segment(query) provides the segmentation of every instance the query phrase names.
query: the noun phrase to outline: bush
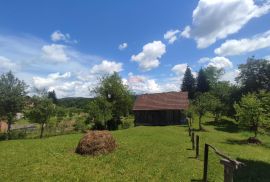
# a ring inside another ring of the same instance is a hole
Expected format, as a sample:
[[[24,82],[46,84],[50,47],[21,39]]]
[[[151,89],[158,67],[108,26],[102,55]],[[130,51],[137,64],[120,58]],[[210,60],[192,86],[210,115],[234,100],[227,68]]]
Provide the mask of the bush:
[[[106,131],[90,131],[81,139],[76,149],[76,153],[83,155],[95,155],[106,154],[112,152],[116,147],[116,142],[110,132]]]
[[[125,117],[121,118],[121,127],[122,129],[126,129],[134,126],[134,117],[132,116],[127,116],[129,117]]]

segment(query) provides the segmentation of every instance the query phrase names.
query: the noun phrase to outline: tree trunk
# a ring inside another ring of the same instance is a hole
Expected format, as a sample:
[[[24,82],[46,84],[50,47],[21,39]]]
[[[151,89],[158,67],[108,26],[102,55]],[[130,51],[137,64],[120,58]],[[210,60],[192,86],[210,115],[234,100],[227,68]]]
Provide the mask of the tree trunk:
[[[8,123],[8,128],[6,138],[6,140],[9,140],[11,137],[11,127],[12,121],[13,119],[11,113],[10,115],[9,113],[7,118],[8,120],[7,125]]]
[[[202,115],[199,115],[199,130],[202,130],[201,121]]]
[[[43,138],[44,127],[44,123],[42,123],[41,126],[41,131],[40,138]]]

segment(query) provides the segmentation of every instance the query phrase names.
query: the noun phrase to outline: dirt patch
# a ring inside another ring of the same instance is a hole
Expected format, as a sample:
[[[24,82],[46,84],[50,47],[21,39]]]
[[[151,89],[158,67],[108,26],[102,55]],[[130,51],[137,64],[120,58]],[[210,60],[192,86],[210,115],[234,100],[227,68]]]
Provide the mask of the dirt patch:
[[[115,140],[109,131],[91,131],[87,133],[86,133],[82,139],[80,141],[76,149],[76,153],[83,155],[93,155],[93,156],[102,154],[106,154],[111,152],[114,151],[117,145]]]

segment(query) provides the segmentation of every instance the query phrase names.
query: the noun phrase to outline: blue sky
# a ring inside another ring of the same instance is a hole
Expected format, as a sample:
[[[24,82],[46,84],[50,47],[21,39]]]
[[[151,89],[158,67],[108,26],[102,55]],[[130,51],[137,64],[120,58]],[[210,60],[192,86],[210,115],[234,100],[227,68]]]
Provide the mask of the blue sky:
[[[41,1],[29,0],[25,1],[5,0],[1,2],[0,11],[0,73],[11,70],[20,78],[26,81],[30,88],[36,87],[51,90],[56,90],[58,97],[81,96],[90,97],[89,90],[95,86],[99,77],[103,74],[109,74],[116,70],[122,77],[124,82],[136,93],[147,93],[171,91],[179,90],[182,78],[187,65],[191,67],[195,77],[198,69],[212,65],[227,70],[221,79],[233,82],[234,78],[238,74],[237,65],[246,61],[248,56],[270,59],[270,0],[194,0],[186,1],[172,0],[168,1],[150,0],[127,1],[123,0],[107,1],[100,0],[84,1],[75,1],[53,0]]]

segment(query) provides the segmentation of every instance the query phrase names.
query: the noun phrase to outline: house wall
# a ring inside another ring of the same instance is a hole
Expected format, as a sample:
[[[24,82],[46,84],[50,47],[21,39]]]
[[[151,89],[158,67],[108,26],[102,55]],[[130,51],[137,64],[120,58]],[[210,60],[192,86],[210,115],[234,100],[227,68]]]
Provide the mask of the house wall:
[[[175,125],[183,123],[184,119],[185,121],[185,117],[182,110],[153,110],[145,111],[141,110],[143,111],[134,111],[135,117],[135,125],[160,125],[158,126],[167,125]]]

